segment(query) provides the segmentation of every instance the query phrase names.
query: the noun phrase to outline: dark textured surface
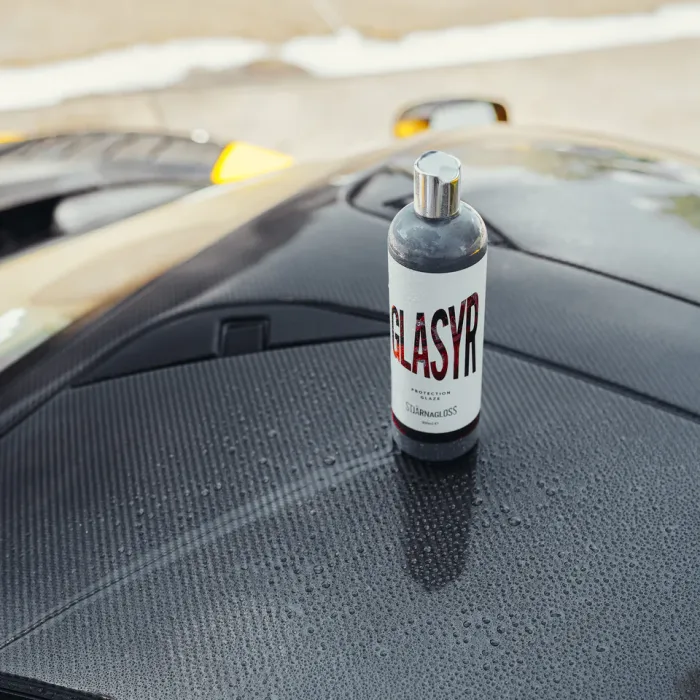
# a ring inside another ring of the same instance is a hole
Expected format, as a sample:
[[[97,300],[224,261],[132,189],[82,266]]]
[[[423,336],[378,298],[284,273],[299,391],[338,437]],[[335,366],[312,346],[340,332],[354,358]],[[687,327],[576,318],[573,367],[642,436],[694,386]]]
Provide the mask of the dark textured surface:
[[[259,301],[311,301],[372,310],[386,315],[387,292],[386,225],[383,220],[360,213],[337,201],[339,194],[335,187],[325,187],[319,190],[307,192],[245,226],[162,277],[115,308],[81,328],[80,324],[37,353],[38,359],[28,358],[25,365],[0,377],[0,434],[6,430],[86,368],[146,327],[178,312],[235,302],[248,303]]]
[[[700,415],[700,308],[653,292],[563,265],[555,264],[512,251],[500,249],[489,251],[485,337],[487,341],[565,366],[679,407]]]
[[[700,415],[700,308],[653,292],[564,265],[545,261],[505,249],[490,249],[487,286],[489,316],[485,332],[487,341],[575,369]],[[388,305],[384,232],[368,224],[350,240],[344,239],[342,227],[334,226],[334,210],[320,209],[318,216],[281,250],[187,305],[199,309],[224,303],[248,303],[256,298],[293,298],[341,303],[385,315]],[[361,284],[353,284],[351,270],[362,269]],[[348,251],[347,257],[330,255],[334,245]],[[288,274],[281,274],[285,264],[290,266]]]
[[[700,520],[699,424],[590,383],[490,350],[486,358],[483,434],[478,460],[450,469],[432,469],[393,454],[387,443],[388,341],[377,339],[241,357],[166,370],[63,392],[0,442],[2,542],[1,589],[5,595],[0,669],[119,698],[467,697],[482,698],[694,698],[698,691]]]
[[[464,158],[464,195],[513,247],[602,272],[587,279],[553,271],[531,282],[533,299],[521,299],[518,287],[492,269],[489,281],[489,295],[508,308],[509,322],[496,329],[498,314],[492,313],[493,342],[515,345],[511,325],[523,328],[517,347],[568,364],[611,381],[629,382],[636,391],[697,411],[700,371],[689,371],[686,363],[694,360],[698,324],[692,311],[634,291],[645,287],[700,303],[698,168],[639,156],[622,146],[619,150],[577,145],[575,138],[536,139],[513,128],[474,138],[463,135],[435,135],[435,145]],[[12,377],[0,376],[0,434],[7,430],[81,372],[148,324],[187,310],[221,304],[290,301],[332,304],[386,315],[386,219],[354,210],[345,200],[356,192],[360,174],[299,194],[176,269],[85,328],[76,327],[31,359]],[[416,154],[430,145],[401,144],[406,153],[381,162],[389,153],[363,158],[356,166],[383,171],[409,169]],[[554,337],[551,349],[543,339],[557,334],[533,335],[515,309],[535,313],[540,324],[548,317],[566,320],[567,336]],[[575,304],[571,320],[559,299],[572,299],[576,289],[593,298],[597,285],[615,297],[585,311]],[[92,146],[99,153],[127,154],[140,143],[94,136]],[[385,181],[372,188],[372,201],[395,198],[397,184]],[[663,312],[650,324],[633,305],[646,304]],[[580,348],[593,345],[615,355],[611,361],[592,352],[585,359]],[[626,313],[618,338],[611,331],[618,307]],[[646,328],[657,323],[675,339],[667,342]],[[604,275],[634,282],[635,289],[606,282]],[[151,136],[140,145],[151,155],[160,148]],[[193,208],[210,206],[206,200],[190,203]],[[637,358],[626,367],[625,357]]]
[[[337,378],[333,374],[342,362],[362,360],[354,344],[312,347],[254,355],[148,373],[64,393],[0,442],[2,473],[0,514],[7,519],[0,529],[6,536],[0,591],[34,591],[35,596],[7,612],[2,636],[30,625],[47,610],[71,598],[113,570],[131,562],[177,536],[225,512],[271,493],[280,483],[301,476],[287,468],[288,457],[300,450],[312,466],[328,458],[352,460],[382,442],[383,407],[376,404],[378,378],[384,379],[386,352],[361,383],[346,388],[350,368]],[[347,410],[328,413],[334,405],[342,406],[346,393],[353,390],[367,397],[369,414],[364,422]],[[389,337],[370,343],[367,347],[386,349]],[[111,540],[106,550],[94,547],[96,541]],[[50,562],[46,559],[53,551],[61,554]],[[51,572],[35,570],[50,564]]]
[[[700,372],[692,369],[700,366],[700,309],[693,305],[681,303],[666,296],[563,265],[547,262],[513,251],[494,249],[490,254],[488,283],[489,321],[486,327],[487,340],[565,365],[695,412],[700,412]],[[388,308],[384,227],[380,221],[354,213],[337,204],[332,190],[299,203],[298,219],[287,208],[267,216],[252,231],[265,230],[266,236],[281,241],[271,252],[183,306],[188,309],[275,299],[298,300],[339,304],[381,314]],[[309,206],[319,207],[310,213]]]
[[[381,219],[358,213],[337,202],[335,191],[331,189],[308,196],[272,213],[164,277],[157,286],[132,299],[89,329],[81,341],[52,357],[44,382],[42,374],[26,373],[2,398],[23,397],[0,414],[0,427],[9,425],[60,383],[59,366],[69,378],[100,355],[130,336],[147,320],[152,323],[176,313],[226,304],[248,304],[258,301],[282,300],[333,304],[386,316],[388,306],[385,225]],[[489,252],[487,340],[572,368],[700,414],[700,307],[599,275],[496,247]],[[208,290],[207,285],[219,277],[226,279]],[[195,298],[183,302],[190,289]]]
[[[688,165],[643,157],[623,146],[619,149],[582,147],[563,139],[541,139],[527,144],[516,133],[485,149],[476,143],[464,149],[466,198],[488,222],[504,233],[515,246],[529,252],[594,270],[700,304],[700,278],[697,267],[700,253],[700,169]],[[456,145],[456,153],[462,156],[462,149]]]
[[[188,307],[265,299],[312,300],[341,304],[355,308],[371,309],[388,315],[387,269],[386,239],[388,226],[384,220],[355,210],[338,200],[339,194],[335,188],[329,188],[298,201],[293,207],[283,207],[266,215],[256,231],[261,237],[276,239],[281,243],[267,255],[238,274],[231,275],[192,302]]]
[[[469,146],[468,199],[509,219],[517,245],[554,245],[555,256],[598,268],[607,275],[631,278],[625,264],[641,259],[634,285],[502,248],[489,251],[483,433],[478,459],[447,469],[430,468],[393,453],[388,440],[388,338],[280,350],[183,366],[67,389],[94,360],[156,321],[224,304],[289,301],[386,318],[386,222],[347,206],[343,184],[306,192],[239,230],[95,321],[46,347],[0,388],[0,537],[0,670],[120,698],[559,698],[700,698],[700,308],[642,286],[694,299],[692,220],[696,197],[688,171],[601,150],[561,152],[561,143],[522,149],[491,144]],[[588,212],[567,228],[556,181]],[[628,208],[671,207],[648,214],[635,240]],[[542,202],[549,186],[553,214]],[[610,200],[599,191],[610,180]],[[608,237],[615,253],[605,258]]]
[[[180,316],[174,321],[153,325],[149,331],[123,347],[81,377],[80,385],[120,377],[139,372],[174,366],[180,364],[282,348],[380,336],[386,336],[390,330],[388,321],[350,314],[311,305],[295,304],[260,304],[262,305],[224,306]]]

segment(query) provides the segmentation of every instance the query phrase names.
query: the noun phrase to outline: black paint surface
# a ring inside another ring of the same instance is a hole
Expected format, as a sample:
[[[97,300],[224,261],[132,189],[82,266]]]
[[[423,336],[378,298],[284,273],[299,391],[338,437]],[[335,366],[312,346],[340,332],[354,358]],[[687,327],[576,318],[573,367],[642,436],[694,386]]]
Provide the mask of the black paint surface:
[[[4,670],[118,698],[169,697],[574,697],[660,698],[695,697],[700,637],[697,600],[700,592],[700,472],[697,467],[700,424],[592,384],[495,351],[487,352],[482,443],[477,462],[446,470],[433,470],[394,454],[387,443],[388,385],[386,340],[378,339],[252,355],[160,371],[73,390],[54,399],[2,442],[4,542],[2,584],[6,599],[0,667]]]
[[[594,227],[562,228],[538,204],[513,219],[505,186],[500,215],[511,216],[510,247],[493,247],[489,257],[482,437],[477,461],[439,470],[393,453],[389,437],[389,337],[280,349],[177,366],[77,387],[84,370],[158,322],[229,306],[291,302],[387,320],[386,220],[352,209],[343,189],[329,184],[286,203],[165,276],[100,319],[51,346],[0,390],[0,671],[116,698],[615,698],[700,698],[700,312],[690,268],[696,239],[683,240],[693,207],[645,218],[648,236],[669,235],[674,247],[659,269],[678,263],[667,285],[652,275],[654,247],[638,244],[624,268],[619,257],[599,258]],[[471,158],[484,180],[470,179],[477,208],[491,175],[527,182],[517,158],[554,173],[549,180],[580,183],[581,161],[609,160],[585,173],[599,184],[613,176],[609,154],[534,157],[471,144]],[[633,188],[692,187],[667,165],[636,161],[637,177],[628,159],[616,181],[638,205]],[[612,242],[631,246],[628,229]]]

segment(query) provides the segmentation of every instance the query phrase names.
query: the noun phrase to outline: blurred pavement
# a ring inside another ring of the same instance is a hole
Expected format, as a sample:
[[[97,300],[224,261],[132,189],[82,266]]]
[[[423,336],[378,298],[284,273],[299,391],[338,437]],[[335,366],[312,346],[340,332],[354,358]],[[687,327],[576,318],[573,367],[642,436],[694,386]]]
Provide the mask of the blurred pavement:
[[[700,39],[513,61],[489,63],[404,74],[327,80],[312,78],[283,66],[254,66],[241,71],[193,77],[181,86],[161,91],[76,99],[45,109],[20,112],[0,112],[0,130],[44,131],[81,128],[164,129],[188,133],[193,128],[205,128],[218,140],[240,139],[289,152],[299,158],[325,158],[369,149],[391,140],[391,127],[396,110],[406,102],[455,95],[486,96],[506,101],[514,123],[565,127],[625,137],[700,153],[700,92],[697,88],[697,77],[700,72]]]
[[[58,60],[141,43],[156,43],[179,38],[232,36],[278,42],[297,36],[332,32],[344,26],[351,26],[368,36],[394,38],[416,30],[438,29],[458,25],[483,24],[528,17],[572,17],[650,11],[662,5],[662,0],[338,0],[148,0],[0,0],[0,64],[5,66]]]

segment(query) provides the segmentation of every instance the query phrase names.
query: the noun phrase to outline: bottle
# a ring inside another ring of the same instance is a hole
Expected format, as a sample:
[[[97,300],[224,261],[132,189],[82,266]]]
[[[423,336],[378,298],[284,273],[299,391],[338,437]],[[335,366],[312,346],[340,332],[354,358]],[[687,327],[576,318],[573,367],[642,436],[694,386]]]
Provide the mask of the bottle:
[[[484,221],[474,209],[460,200],[461,163],[456,157],[437,151],[429,151],[420,156],[414,164],[414,201],[397,213],[390,226],[388,237],[389,291],[392,354],[391,359],[391,392],[394,441],[401,451],[428,462],[453,460],[469,452],[477,443],[481,401],[486,273],[488,240]]]

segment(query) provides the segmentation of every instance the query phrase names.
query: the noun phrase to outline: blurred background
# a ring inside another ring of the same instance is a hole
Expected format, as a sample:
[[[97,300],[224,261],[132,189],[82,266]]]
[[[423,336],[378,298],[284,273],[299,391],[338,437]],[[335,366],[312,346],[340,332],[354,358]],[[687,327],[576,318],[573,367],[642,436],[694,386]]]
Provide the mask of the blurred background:
[[[650,0],[430,0],[255,0],[124,0],[117,2],[102,0],[0,0],[0,131],[29,133],[82,128],[161,129],[187,133],[201,128],[222,142],[239,139],[288,152],[298,158],[331,157],[374,147],[390,140],[393,117],[405,103],[463,95],[502,99],[515,123],[582,129],[700,152],[700,4],[689,2],[670,5]]]

